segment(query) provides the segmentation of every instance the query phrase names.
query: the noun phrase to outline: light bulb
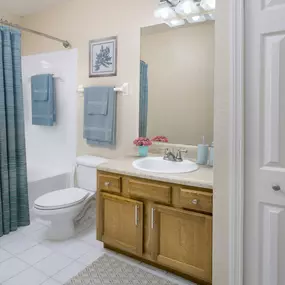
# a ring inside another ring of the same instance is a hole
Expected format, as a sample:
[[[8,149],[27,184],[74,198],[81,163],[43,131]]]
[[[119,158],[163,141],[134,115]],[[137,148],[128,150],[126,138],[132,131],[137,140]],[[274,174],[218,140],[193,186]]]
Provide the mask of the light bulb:
[[[216,0],[202,0],[200,4],[200,5],[204,10],[208,11],[215,10],[216,4]]]
[[[172,8],[168,6],[167,2],[166,4],[160,4],[158,8],[154,11],[154,16],[157,18],[163,18],[161,19],[166,20],[174,18],[176,15],[176,14]]]
[[[183,16],[187,16],[191,14],[198,14],[200,12],[200,8],[198,7],[196,3],[193,2],[193,0],[183,0],[176,6],[175,11],[179,14]]]
[[[190,23],[197,23],[204,22],[206,21],[206,17],[203,15],[197,15],[195,16],[186,18],[188,19],[186,20]]]
[[[185,21],[182,19],[176,18],[174,19],[173,19],[169,22],[171,23],[167,23],[170,27],[174,27],[181,26],[185,24]]]
[[[183,5],[182,3],[182,8],[184,13],[186,14],[190,14],[192,11],[191,2],[187,1],[186,3],[185,1]]]
[[[160,15],[162,19],[167,19],[169,15],[169,13],[167,9],[162,9]]]

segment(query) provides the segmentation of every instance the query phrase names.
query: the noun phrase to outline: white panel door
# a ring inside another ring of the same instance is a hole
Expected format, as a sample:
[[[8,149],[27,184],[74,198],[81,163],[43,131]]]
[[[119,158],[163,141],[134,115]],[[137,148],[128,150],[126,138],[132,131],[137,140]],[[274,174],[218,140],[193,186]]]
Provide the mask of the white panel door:
[[[285,0],[246,0],[246,23],[245,27],[246,37],[246,108],[245,167],[245,237],[244,260],[244,285],[285,285]]]

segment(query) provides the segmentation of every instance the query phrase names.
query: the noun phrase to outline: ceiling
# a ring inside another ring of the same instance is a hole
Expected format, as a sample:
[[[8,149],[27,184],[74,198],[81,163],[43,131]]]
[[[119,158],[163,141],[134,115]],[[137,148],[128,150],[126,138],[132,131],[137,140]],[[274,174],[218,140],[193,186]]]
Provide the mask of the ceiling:
[[[45,9],[46,8],[60,2],[68,1],[66,0],[0,0],[0,18],[1,16],[1,9],[5,10],[10,13],[15,15],[22,16],[35,13]]]

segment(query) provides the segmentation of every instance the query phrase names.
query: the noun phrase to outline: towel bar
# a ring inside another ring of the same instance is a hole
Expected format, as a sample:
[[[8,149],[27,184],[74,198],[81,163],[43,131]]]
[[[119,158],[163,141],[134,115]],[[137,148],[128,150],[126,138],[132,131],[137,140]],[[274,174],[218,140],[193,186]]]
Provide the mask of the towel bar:
[[[114,90],[115,91],[122,94],[119,95],[125,96],[129,95],[129,83],[125,83],[120,87],[115,87]],[[77,90],[77,93],[81,94],[79,95],[82,96],[84,95],[84,87],[83,85],[79,85]]]

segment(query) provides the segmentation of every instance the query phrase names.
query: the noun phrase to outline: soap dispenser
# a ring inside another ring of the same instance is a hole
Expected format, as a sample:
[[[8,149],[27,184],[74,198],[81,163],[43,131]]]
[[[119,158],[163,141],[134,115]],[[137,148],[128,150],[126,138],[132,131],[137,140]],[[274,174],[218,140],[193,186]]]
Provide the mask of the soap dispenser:
[[[214,164],[214,143],[213,141],[209,149],[209,160],[208,164],[209,166],[213,166]]]
[[[206,165],[208,163],[208,159],[209,145],[207,144],[205,144],[205,137],[203,136],[202,140],[202,144],[200,144],[198,145],[197,160],[197,164],[204,165]]]

